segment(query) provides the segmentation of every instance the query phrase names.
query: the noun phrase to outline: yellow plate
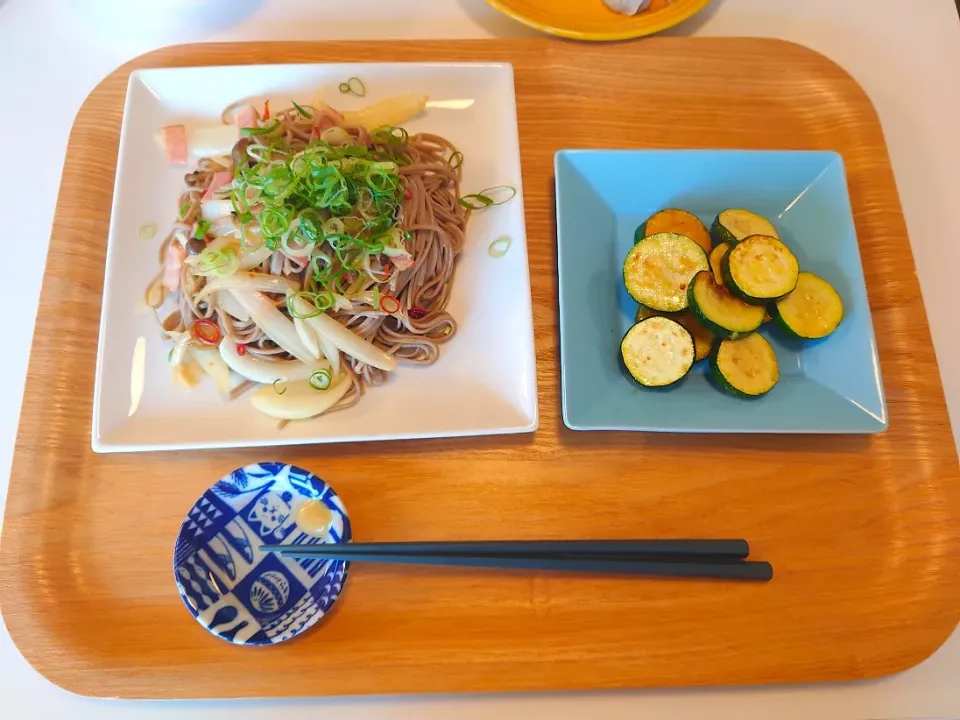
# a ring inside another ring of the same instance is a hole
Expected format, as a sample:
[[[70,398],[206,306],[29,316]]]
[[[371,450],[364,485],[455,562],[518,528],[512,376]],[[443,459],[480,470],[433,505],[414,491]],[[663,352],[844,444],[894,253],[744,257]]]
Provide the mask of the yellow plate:
[[[709,4],[710,0],[652,0],[650,8],[634,16],[624,16],[609,9],[602,0],[486,0],[492,7],[527,25],[551,34],[580,40],[601,41],[624,40],[657,33],[673,26],[691,17]]]

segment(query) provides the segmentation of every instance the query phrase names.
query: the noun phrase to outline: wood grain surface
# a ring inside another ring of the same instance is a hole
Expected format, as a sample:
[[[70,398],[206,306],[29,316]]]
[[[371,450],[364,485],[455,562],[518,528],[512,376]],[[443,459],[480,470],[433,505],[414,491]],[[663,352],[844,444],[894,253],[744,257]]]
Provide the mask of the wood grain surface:
[[[960,619],[960,475],[914,265],[879,120],[863,91],[835,64],[804,48],[770,39],[662,39],[626,45],[587,46],[552,40],[451,42],[234,44],[173,47],[139,58],[106,78],[85,101],[72,130],[51,239],[0,548],[0,597],[5,621],[20,650],[41,673],[72,692],[98,696],[146,698],[533,690],[853,680],[896,672],[921,661],[942,643]],[[527,436],[231,451],[96,455],[90,449],[91,410],[106,239],[127,74],[138,67],[362,60],[511,61],[515,68],[535,314],[541,429]],[[561,147],[836,149],[845,159],[889,406],[890,430],[879,436],[715,436],[570,432],[560,417],[552,157]],[[235,467],[264,458],[295,462],[331,481],[349,506],[358,540],[599,537],[747,537],[756,556],[775,564],[773,583],[751,585],[356,565],[330,618],[302,638],[272,649],[241,649],[213,638],[195,623],[175,592],[171,563],[174,537],[185,512],[207,484]]]

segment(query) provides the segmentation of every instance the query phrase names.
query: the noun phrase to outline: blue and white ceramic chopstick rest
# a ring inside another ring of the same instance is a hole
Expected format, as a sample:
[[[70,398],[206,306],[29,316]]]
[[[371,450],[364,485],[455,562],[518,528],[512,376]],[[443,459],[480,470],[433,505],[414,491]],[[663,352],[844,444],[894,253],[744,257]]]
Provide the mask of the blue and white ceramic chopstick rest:
[[[351,526],[341,499],[324,481],[302,468],[282,463],[264,462],[237,469],[206,490],[186,515],[175,544],[173,569],[179,595],[198,622],[214,635],[239,645],[271,645],[290,639],[316,624],[328,611],[342,590],[349,564],[339,560],[294,560],[257,549],[262,544],[310,545],[351,541]]]

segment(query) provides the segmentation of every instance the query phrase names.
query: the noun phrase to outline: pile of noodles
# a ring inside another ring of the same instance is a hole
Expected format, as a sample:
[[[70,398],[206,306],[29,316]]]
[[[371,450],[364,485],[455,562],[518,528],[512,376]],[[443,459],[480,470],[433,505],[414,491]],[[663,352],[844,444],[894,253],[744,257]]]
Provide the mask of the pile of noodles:
[[[403,363],[431,364],[439,357],[439,346],[456,334],[456,323],[447,310],[458,255],[462,249],[470,210],[459,203],[462,156],[448,140],[432,134],[372,133],[365,128],[344,126],[341,117],[333,109],[309,107],[280,111],[273,118],[280,126],[268,135],[254,135],[236,144],[232,159],[201,158],[196,171],[185,175],[186,188],[179,197],[180,212],[171,232],[160,248],[161,265],[170,243],[193,237],[201,220],[201,200],[216,171],[237,171],[233,164],[268,159],[281,140],[293,153],[320,142],[339,147],[363,147],[375,156],[395,163],[404,194],[392,218],[403,234],[403,245],[413,262],[405,269],[393,266],[387,255],[367,256],[363,266],[349,272],[343,282],[350,288],[327,313],[349,329]],[[184,262],[176,295],[177,310],[163,320],[164,331],[185,332],[200,318],[217,323],[225,342],[236,342],[261,360],[288,360],[292,357],[268,338],[252,320],[241,321],[220,307],[219,292],[196,298],[210,278],[196,272],[196,266]],[[285,277],[306,293],[318,291],[313,255],[333,256],[335,250],[324,239],[313,245],[279,246],[267,255],[257,221],[244,225],[245,253],[259,250],[263,263],[248,270]],[[354,405],[368,386],[383,383],[388,373],[347,356],[343,365],[352,386],[336,406],[337,410]],[[206,233],[211,242],[220,233],[237,231],[237,213],[214,223]],[[376,298],[386,295],[396,298],[399,307],[379,307]],[[285,295],[274,294],[278,309],[290,317]]]

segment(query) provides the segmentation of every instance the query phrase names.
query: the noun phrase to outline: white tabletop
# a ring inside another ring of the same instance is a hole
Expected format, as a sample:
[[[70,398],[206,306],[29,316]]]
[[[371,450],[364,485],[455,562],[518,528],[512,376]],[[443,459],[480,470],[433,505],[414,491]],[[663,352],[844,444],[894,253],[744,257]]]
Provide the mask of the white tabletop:
[[[534,33],[495,13],[481,0],[71,0],[0,0],[0,132],[6,169],[0,177],[0,195],[4,200],[3,246],[9,275],[0,284],[0,307],[5,308],[6,332],[0,351],[0,371],[8,383],[0,401],[0,478],[8,477],[41,277],[68,133],[76,111],[97,82],[124,61],[158,46],[200,40],[515,37]],[[709,9],[671,34],[772,36],[796,41],[832,57],[862,84],[878,109],[891,153],[954,426],[954,437],[960,439],[960,364],[953,360],[960,350],[955,317],[955,268],[960,266],[960,248],[951,211],[960,198],[960,82],[960,23],[952,0],[715,0]],[[164,703],[102,702],[73,697],[52,685],[26,665],[3,628],[0,634],[0,716],[12,718],[141,719],[177,716],[178,720],[233,718],[320,718],[528,718],[535,717],[674,718],[909,718],[960,717],[960,631],[924,664],[898,676],[868,683],[754,689],[324,700]],[[7,481],[0,481],[0,491],[5,498]]]

